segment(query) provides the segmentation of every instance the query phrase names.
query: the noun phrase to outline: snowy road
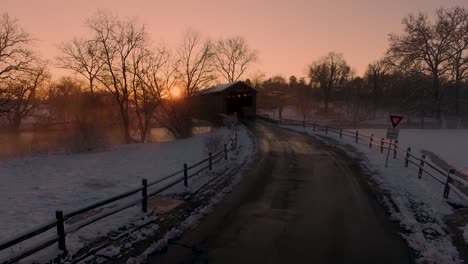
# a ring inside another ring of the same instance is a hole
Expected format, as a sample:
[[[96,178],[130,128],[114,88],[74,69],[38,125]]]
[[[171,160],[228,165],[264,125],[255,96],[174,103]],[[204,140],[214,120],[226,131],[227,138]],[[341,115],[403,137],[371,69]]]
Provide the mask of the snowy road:
[[[200,225],[169,245],[166,253],[150,257],[149,263],[190,263],[194,262],[237,263],[410,263],[410,252],[401,238],[397,235],[398,227],[388,220],[384,209],[376,201],[358,168],[352,161],[330,150],[311,137],[258,122],[251,125],[257,137],[259,148],[259,156],[252,169],[217,208],[214,212],[202,221]]]

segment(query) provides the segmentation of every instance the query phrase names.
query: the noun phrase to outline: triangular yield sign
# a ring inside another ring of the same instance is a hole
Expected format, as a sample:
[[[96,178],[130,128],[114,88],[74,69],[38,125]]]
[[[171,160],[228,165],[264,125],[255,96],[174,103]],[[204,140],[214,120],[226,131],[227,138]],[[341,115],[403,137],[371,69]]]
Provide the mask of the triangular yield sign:
[[[392,124],[393,128],[397,127],[400,122],[404,119],[404,116],[396,115],[390,115],[390,120]]]

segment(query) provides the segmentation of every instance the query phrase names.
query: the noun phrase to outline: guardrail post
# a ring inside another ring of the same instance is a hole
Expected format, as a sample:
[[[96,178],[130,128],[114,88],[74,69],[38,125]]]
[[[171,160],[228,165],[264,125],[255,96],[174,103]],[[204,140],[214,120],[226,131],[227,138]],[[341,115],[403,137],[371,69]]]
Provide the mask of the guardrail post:
[[[355,134],[355,143],[358,143],[358,139],[359,131],[357,130]]]
[[[227,145],[225,143],[224,145],[224,159],[227,160],[228,155],[227,157],[228,154],[226,153],[228,153],[227,149]]]
[[[186,163],[184,163],[184,186],[187,187],[188,187],[188,167]]]
[[[314,121],[313,126],[313,131],[317,130],[316,129],[316,123]]]
[[[302,122],[303,128],[307,127],[306,126],[306,121],[304,119]]]
[[[67,253],[65,239],[66,234],[65,233],[64,224],[64,220],[63,213],[61,210],[57,210],[56,212],[57,228],[57,234],[59,237],[58,244],[58,248],[63,251],[64,251],[65,255]]]
[[[231,150],[232,152],[235,148],[234,144],[234,140],[235,139],[231,138]]]
[[[381,143],[380,152],[383,153],[384,147],[384,138],[381,138]]]
[[[447,176],[447,181],[446,181],[444,190],[443,197],[444,198],[448,199],[450,191],[450,186],[449,184],[453,183],[453,180],[450,175],[455,173],[455,171],[454,169],[450,169]]]
[[[145,214],[147,211],[147,179],[143,178],[145,179],[142,179],[142,187],[143,185],[142,192],[142,210]]]
[[[422,177],[423,169],[425,161],[425,155],[422,155],[422,160],[421,158],[418,174],[418,178],[420,179]]]
[[[409,146],[407,149],[405,161],[405,167],[408,167],[409,163],[409,161],[411,149]]]
[[[209,170],[212,170],[212,154],[213,153],[209,152]]]
[[[397,155],[398,144],[398,140],[395,140],[394,144],[394,148],[393,159],[396,159]]]
[[[340,128],[340,139],[341,139],[343,134],[342,133],[343,131],[342,130],[344,129]]]
[[[328,124],[325,128],[325,133],[328,134]]]
[[[372,148],[372,147],[374,136],[375,135],[371,134],[370,142],[369,143],[369,147]]]

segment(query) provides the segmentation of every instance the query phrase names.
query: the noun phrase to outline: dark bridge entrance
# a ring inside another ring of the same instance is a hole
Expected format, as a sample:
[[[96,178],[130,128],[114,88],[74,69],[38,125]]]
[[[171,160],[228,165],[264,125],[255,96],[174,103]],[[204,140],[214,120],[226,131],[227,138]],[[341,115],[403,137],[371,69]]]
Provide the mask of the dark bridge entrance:
[[[196,106],[198,114],[201,118],[211,119],[219,113],[224,114],[236,114],[240,117],[249,117],[255,115],[256,111],[256,95],[257,91],[255,89],[241,81],[231,83],[217,86],[202,90],[193,97],[193,100]]]
[[[250,116],[254,114],[255,112],[253,109],[255,108],[254,103],[254,95],[246,91],[233,91],[228,94],[226,99],[227,109],[228,110],[226,110],[228,114],[236,113],[240,116],[238,117]]]

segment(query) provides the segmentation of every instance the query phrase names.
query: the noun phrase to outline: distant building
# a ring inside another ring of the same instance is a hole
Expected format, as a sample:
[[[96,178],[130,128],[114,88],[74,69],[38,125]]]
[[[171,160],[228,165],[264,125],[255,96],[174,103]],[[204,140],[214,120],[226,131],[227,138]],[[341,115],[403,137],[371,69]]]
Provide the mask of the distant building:
[[[223,114],[237,114],[239,118],[253,116],[256,112],[256,99],[257,91],[247,84],[241,81],[237,81],[235,82],[221,85],[201,90],[194,95],[191,99],[197,116],[202,119],[214,119],[218,113]]]

